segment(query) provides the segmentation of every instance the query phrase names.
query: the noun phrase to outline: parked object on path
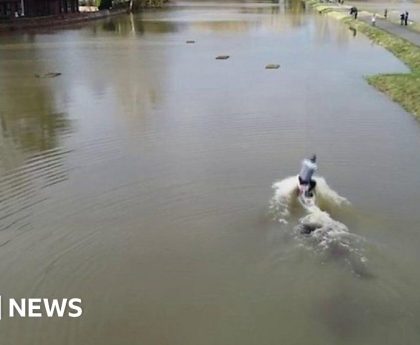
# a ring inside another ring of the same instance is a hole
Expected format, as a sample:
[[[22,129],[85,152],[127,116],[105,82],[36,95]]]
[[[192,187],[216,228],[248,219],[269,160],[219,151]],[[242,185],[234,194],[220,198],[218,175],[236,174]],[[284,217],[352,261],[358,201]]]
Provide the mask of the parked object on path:
[[[406,14],[402,13],[400,15],[400,24],[403,25],[405,20],[405,15]]]
[[[219,55],[221,56],[217,56],[216,59],[219,60],[225,60],[230,58],[230,56],[228,55]]]
[[[404,19],[404,23],[406,27],[408,24],[408,18],[409,14],[407,10],[405,13]]]
[[[372,26],[376,26],[376,14],[375,12],[372,16],[371,21]]]
[[[386,8],[384,11],[384,18],[387,19],[388,10]]]
[[[269,69],[279,69],[280,67],[280,65],[278,64],[269,64],[264,68]]]

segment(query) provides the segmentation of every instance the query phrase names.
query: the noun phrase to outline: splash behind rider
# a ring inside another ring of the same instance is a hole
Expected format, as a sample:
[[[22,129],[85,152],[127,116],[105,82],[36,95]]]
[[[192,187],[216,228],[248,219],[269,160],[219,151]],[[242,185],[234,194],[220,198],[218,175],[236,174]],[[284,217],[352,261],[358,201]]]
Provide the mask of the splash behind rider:
[[[302,164],[300,172],[298,176],[299,182],[299,184],[305,186],[309,185],[309,187],[306,193],[306,196],[312,196],[312,192],[316,185],[316,181],[312,179],[312,177],[314,173],[317,169],[316,158],[317,158],[315,153],[314,153],[310,159],[303,159]]]

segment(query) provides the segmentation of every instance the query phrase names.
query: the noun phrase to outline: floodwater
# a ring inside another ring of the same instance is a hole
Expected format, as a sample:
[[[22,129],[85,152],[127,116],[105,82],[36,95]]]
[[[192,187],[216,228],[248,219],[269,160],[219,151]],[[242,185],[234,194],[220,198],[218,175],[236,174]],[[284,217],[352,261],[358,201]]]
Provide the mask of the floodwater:
[[[133,16],[123,16],[62,30],[0,36],[0,187],[0,290],[3,299],[27,297],[82,298],[84,314],[81,318],[4,319],[0,321],[1,344],[164,345],[381,344],[420,344],[420,253],[419,216],[420,125],[411,115],[365,82],[364,75],[407,71],[406,67],[387,51],[330,18],[306,12],[299,2],[281,4],[221,3],[186,3]],[[293,198],[293,180],[302,158],[314,152],[318,153],[320,212],[306,214],[293,199],[285,206],[285,197]],[[316,231],[310,236],[299,233],[300,228],[315,225]],[[265,70],[266,64],[281,64],[278,70]],[[231,55],[229,60],[215,60],[217,55]],[[62,73],[50,79],[45,73]]]

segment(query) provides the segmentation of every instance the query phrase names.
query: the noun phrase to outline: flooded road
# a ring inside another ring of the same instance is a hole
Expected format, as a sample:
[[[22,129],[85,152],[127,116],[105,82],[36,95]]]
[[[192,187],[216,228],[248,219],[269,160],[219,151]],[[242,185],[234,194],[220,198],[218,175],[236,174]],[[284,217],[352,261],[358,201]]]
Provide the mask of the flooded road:
[[[120,344],[195,344],[264,344],[419,344],[420,336],[419,199],[420,125],[412,116],[366,83],[364,75],[407,71],[406,67],[387,51],[329,18],[305,12],[300,3],[275,5],[259,4],[182,3],[167,9],[108,19],[77,28],[0,37],[0,185],[0,291],[3,297],[82,298],[84,314],[81,318],[3,319],[0,323],[1,344]],[[317,242],[296,233],[294,226],[301,214],[297,207],[291,209],[286,225],[270,206],[274,193],[271,185],[298,172],[301,157],[317,152],[320,174],[329,186],[323,189],[330,196],[333,190],[352,203],[343,207],[327,201],[325,207],[347,239],[323,252]],[[265,70],[266,64],[281,64],[278,70]],[[62,73],[55,78],[42,78],[47,73]],[[215,60],[217,55],[230,55],[229,60]]]

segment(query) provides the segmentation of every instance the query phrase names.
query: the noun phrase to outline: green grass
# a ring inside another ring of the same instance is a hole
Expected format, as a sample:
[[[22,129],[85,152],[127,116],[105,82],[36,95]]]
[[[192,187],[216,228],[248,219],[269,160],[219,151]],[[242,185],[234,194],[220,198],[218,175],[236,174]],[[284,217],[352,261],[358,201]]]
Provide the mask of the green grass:
[[[408,66],[412,71],[420,71],[420,47],[417,46],[405,40],[380,29],[371,26],[363,22],[348,18],[342,20],[351,27],[363,33],[373,41],[382,46],[391,52]]]
[[[420,120],[420,73],[412,73],[410,74],[385,74],[367,77],[368,82],[379,90],[385,93],[394,101],[400,104],[408,111],[414,114]]]
[[[358,20],[355,20],[349,16],[340,19],[350,27],[364,34],[377,44],[382,46],[388,50],[407,65],[411,69],[410,73],[402,74],[383,74],[372,76],[366,78],[368,82],[379,90],[387,94],[393,100],[399,103],[408,111],[412,113],[420,120],[420,47],[409,42],[392,34],[367,24]],[[336,17],[338,13],[342,18],[342,12],[334,12],[334,6],[327,9],[328,5],[324,3],[320,3],[316,0],[310,0],[306,2],[320,12]]]

